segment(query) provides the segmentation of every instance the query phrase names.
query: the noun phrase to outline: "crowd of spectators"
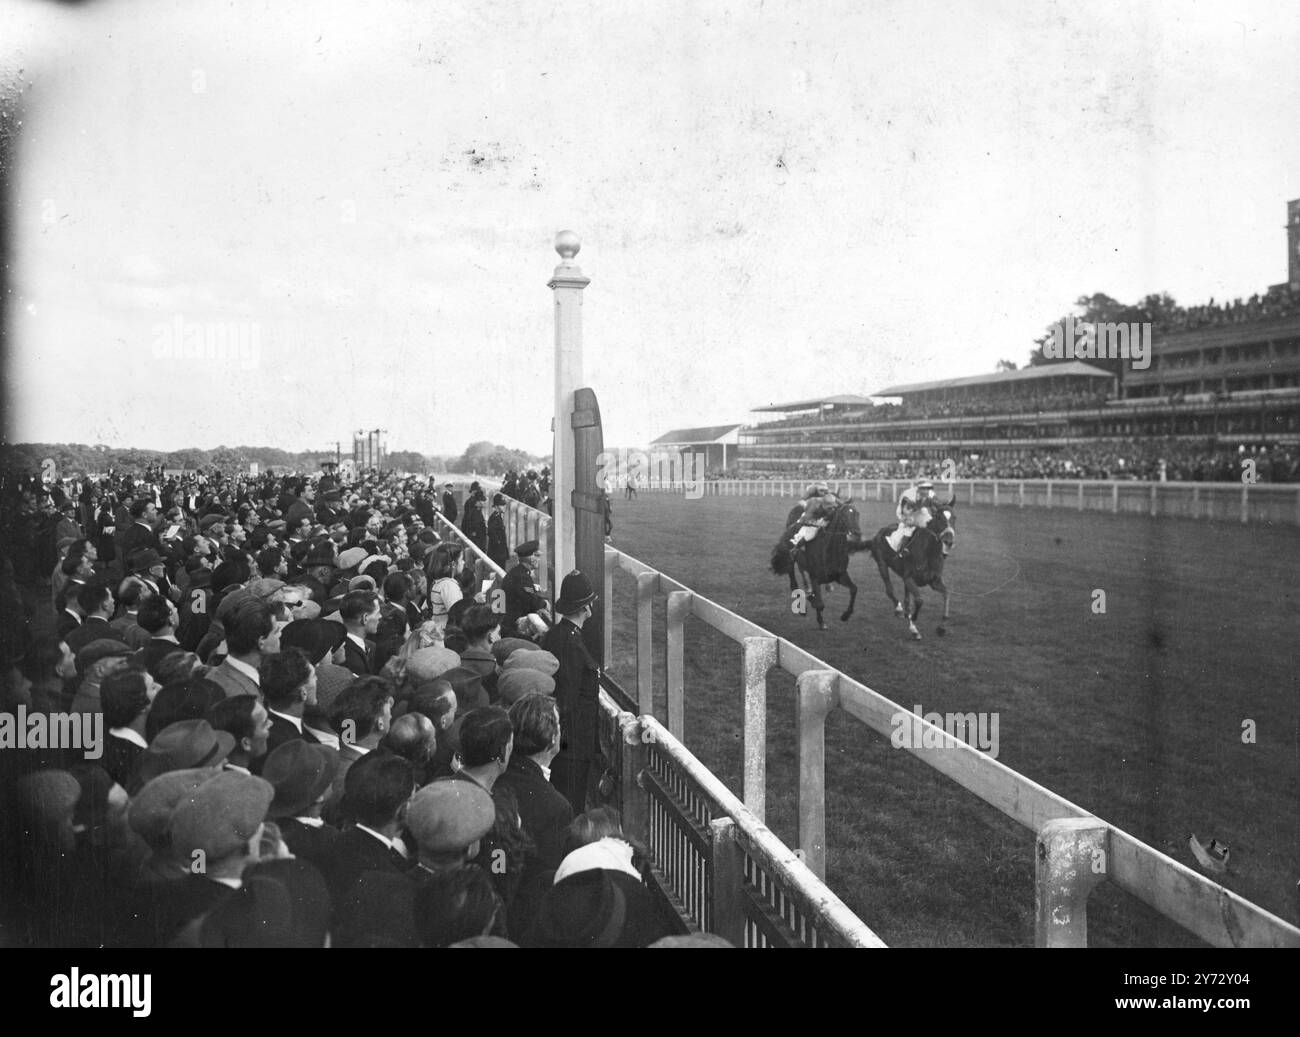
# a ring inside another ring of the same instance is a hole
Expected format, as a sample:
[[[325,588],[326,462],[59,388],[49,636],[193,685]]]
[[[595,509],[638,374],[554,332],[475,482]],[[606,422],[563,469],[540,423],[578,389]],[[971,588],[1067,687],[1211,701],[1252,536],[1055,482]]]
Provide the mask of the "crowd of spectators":
[[[1211,449],[1164,437],[1133,437],[1080,445],[1056,452],[1035,452],[1023,457],[992,458],[987,456],[954,458],[956,479],[1022,479],[1240,482],[1244,469],[1241,461],[1250,459],[1256,483],[1300,483],[1300,454],[1284,447],[1233,450]],[[706,473],[707,479],[880,479],[947,478],[941,462],[900,460],[868,462],[838,467],[830,474],[826,465],[800,465],[767,471],[735,467]]]
[[[503,496],[371,471],[347,486],[334,476],[253,478],[210,470],[171,479],[156,471],[44,482],[36,475],[5,478],[0,563],[0,714],[26,733],[0,749],[0,944],[46,946],[672,946],[715,940],[683,936],[646,887],[647,855],[603,799],[601,781],[559,783],[595,747],[576,744],[593,668],[575,673],[573,637],[592,606],[579,574],[570,574],[553,609],[531,581],[537,543],[504,544]],[[512,566],[494,596],[447,522]],[[31,736],[33,717],[53,733],[59,716],[85,725],[71,747]],[[540,478],[514,479],[514,492],[542,491]]]
[[[1166,316],[1155,323],[1155,331],[1183,331],[1209,326],[1215,326],[1289,317],[1300,313],[1300,293],[1284,285],[1264,295],[1256,293],[1244,301],[1239,297],[1230,302],[1217,302],[1212,298],[1204,305],[1187,307],[1177,306]]]
[[[813,414],[805,414],[763,423],[758,428],[765,429],[815,427],[825,425],[860,425],[897,421],[928,420],[957,417],[976,417],[1003,414],[1066,412],[1103,407],[1111,394],[1106,387],[1063,392],[1041,393],[1008,393],[997,396],[959,400],[929,401],[916,400],[897,404],[878,404],[867,407]]]

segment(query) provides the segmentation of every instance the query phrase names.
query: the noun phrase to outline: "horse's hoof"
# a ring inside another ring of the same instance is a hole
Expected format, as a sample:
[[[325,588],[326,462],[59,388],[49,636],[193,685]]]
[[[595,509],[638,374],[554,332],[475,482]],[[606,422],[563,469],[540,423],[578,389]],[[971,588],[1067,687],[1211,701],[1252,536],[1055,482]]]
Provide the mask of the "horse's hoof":
[[[936,631],[937,635],[941,637],[946,635],[946,627],[942,625],[938,626]]]
[[[847,622],[851,618],[852,612],[844,612],[840,618],[842,622]]]
[[[911,631],[911,638],[916,641],[922,640],[922,634],[918,631]]]

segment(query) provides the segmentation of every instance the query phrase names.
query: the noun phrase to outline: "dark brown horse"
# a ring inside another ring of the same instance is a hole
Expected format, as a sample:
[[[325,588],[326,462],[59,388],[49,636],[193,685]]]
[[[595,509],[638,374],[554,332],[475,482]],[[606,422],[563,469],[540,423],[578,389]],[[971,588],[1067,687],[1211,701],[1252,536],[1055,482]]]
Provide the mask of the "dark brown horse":
[[[854,612],[857,589],[848,572],[850,553],[861,548],[861,535],[858,512],[848,499],[834,508],[824,528],[811,540],[804,543],[796,550],[791,549],[790,540],[797,528],[804,509],[796,505],[788,515],[786,532],[771,553],[771,568],[774,573],[788,576],[791,595],[800,589],[796,577],[796,572],[801,576],[807,601],[814,608],[819,629],[826,630],[823,616],[824,604],[821,593],[821,587],[838,584],[848,588],[850,596],[847,607],[840,617],[846,623]]]
[[[941,636],[947,631],[943,624],[949,619],[950,591],[942,579],[945,560],[955,541],[956,524],[953,502],[932,506],[932,517],[927,526],[916,530],[900,552],[895,552],[886,538],[898,528],[897,522],[882,528],[872,539],[853,549],[870,551],[877,564],[888,598],[893,602],[895,615],[906,618],[912,638],[920,641],[921,635],[915,622],[922,605],[920,591],[921,587],[931,587],[944,595],[944,613],[937,631]],[[895,595],[890,576],[891,570],[902,578],[904,583],[904,602],[900,603]]]

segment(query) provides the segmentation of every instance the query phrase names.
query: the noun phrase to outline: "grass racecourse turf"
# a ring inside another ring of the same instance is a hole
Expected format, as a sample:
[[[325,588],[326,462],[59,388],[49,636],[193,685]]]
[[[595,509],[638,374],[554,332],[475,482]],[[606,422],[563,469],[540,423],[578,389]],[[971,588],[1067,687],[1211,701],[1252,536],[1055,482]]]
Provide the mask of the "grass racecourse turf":
[[[768,558],[792,499],[644,493],[632,503],[616,498],[614,546],[809,651],[908,709],[999,714],[998,760],[1191,867],[1188,834],[1216,838],[1233,849],[1225,886],[1294,924],[1299,921],[1295,891],[1300,872],[1300,601],[1300,529],[1049,510],[981,507],[958,509],[958,539],[945,573],[954,594],[946,638],[935,635],[942,599],[928,590],[919,625],[926,639],[913,643],[892,610],[868,555],[855,555],[850,572],[859,589],[856,614],[841,624],[848,591],[836,587],[827,597],[827,632],[818,632],[813,616],[792,615],[786,580],[769,572]],[[1034,935],[1033,834],[838,710],[827,724],[827,883],[889,944],[899,946],[1032,946]],[[693,617],[687,621],[685,742],[731,789],[741,788],[740,648]],[[778,669],[769,676],[768,825],[794,847],[796,784],[793,680]],[[1089,935],[1092,946],[1194,946],[1199,941],[1134,899],[1103,882],[1091,897]],[[633,579],[619,571],[615,579],[614,677],[635,688]],[[864,535],[893,520],[890,504],[860,501]],[[664,717],[662,650],[656,652],[656,713]],[[1106,614],[1092,613],[1093,590],[1106,591]],[[663,597],[656,601],[656,644],[662,644]],[[1255,721],[1257,742],[1242,744],[1245,720]]]

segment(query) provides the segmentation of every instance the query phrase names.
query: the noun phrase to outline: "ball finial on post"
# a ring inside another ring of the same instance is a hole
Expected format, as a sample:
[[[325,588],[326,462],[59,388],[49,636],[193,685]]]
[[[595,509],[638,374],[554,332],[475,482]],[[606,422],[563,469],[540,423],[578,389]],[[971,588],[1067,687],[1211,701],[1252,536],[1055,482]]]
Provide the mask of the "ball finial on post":
[[[581,241],[577,234],[569,230],[562,230],[556,234],[555,250],[561,257],[565,265],[571,264],[581,248]]]

